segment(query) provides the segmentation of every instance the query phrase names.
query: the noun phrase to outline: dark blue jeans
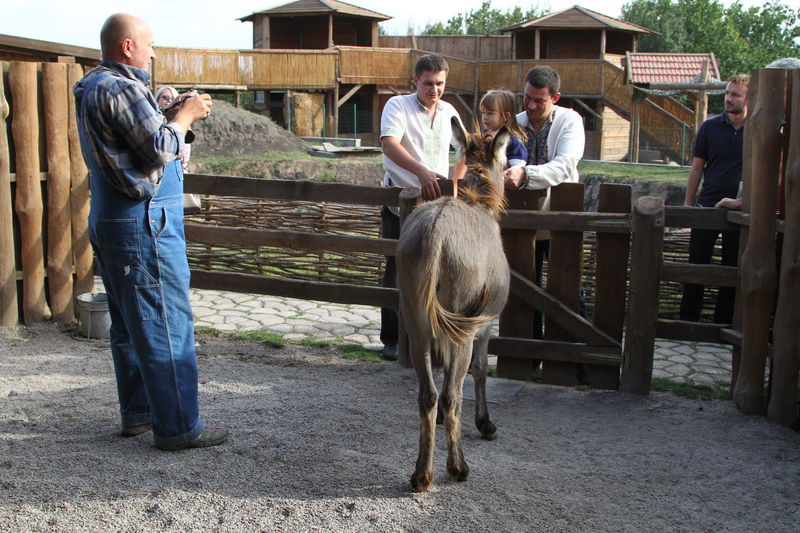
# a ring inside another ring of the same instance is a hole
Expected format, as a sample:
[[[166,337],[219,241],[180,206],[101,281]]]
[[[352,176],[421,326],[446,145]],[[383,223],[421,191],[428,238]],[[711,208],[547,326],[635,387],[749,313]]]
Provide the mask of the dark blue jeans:
[[[176,446],[197,437],[205,428],[198,412],[198,378],[193,330],[193,318],[189,298],[189,274],[183,225],[183,177],[178,160],[167,166],[157,192],[152,199],[145,201],[133,200],[110,187],[95,168],[91,169],[91,208],[89,220],[90,238],[107,293],[111,322],[110,339],[123,428],[152,422],[156,447]]]

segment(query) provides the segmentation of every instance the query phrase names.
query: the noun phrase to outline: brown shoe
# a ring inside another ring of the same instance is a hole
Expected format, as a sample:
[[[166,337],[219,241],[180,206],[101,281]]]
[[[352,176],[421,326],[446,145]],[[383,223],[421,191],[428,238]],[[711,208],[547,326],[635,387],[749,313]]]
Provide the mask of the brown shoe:
[[[151,430],[152,428],[152,423],[147,423],[139,425],[123,427],[120,433],[121,437],[134,437]]]
[[[228,434],[227,429],[205,426],[204,431],[194,439],[174,446],[166,447],[159,447],[159,449],[166,451],[175,451],[190,448],[201,448],[219,445],[226,441]]]

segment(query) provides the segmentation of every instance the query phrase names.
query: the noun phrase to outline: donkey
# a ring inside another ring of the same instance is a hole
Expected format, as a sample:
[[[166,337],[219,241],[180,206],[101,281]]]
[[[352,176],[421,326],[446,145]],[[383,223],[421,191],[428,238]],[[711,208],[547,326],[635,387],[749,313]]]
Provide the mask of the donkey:
[[[401,308],[409,337],[409,354],[419,381],[418,402],[421,420],[418,460],[410,482],[414,491],[425,492],[431,484],[437,403],[444,418],[448,451],[447,468],[451,481],[467,480],[469,469],[462,452],[460,419],[464,378],[471,363],[475,384],[476,406],[476,425],[484,439],[495,439],[496,427],[489,418],[486,400],[487,351],[491,322],[503,309],[508,295],[509,271],[501,240],[498,219],[505,208],[502,171],[506,163],[505,151],[510,135],[503,127],[495,136],[468,134],[455,117],[452,124],[454,142],[460,154],[466,155],[467,174],[458,184],[458,198],[445,197],[423,204],[414,210],[404,224],[396,254]],[[433,379],[433,366],[444,369],[443,391],[440,397]]]

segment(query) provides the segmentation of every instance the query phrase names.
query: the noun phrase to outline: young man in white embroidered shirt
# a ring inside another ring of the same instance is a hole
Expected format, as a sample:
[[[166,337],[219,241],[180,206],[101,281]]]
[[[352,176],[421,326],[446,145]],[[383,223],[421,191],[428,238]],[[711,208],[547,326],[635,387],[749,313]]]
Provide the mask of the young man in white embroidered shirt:
[[[417,62],[412,80],[417,87],[414,93],[391,97],[385,106],[381,118],[381,143],[383,151],[384,185],[399,187],[419,187],[424,200],[432,200],[442,195],[437,179],[446,178],[449,172],[449,152],[451,140],[451,117],[458,117],[458,113],[452,105],[441,100],[445,87],[449,68],[445,59],[435,53],[421,57]],[[381,357],[387,360],[397,360],[398,329],[396,311],[391,308],[382,308],[381,339],[384,345]],[[399,216],[392,207],[383,206],[381,210],[382,224],[382,237],[387,238],[399,238]],[[393,256],[386,257],[386,267],[383,278],[383,287],[396,287],[396,268]],[[458,179],[464,175],[466,168],[463,160],[456,162],[452,179]]]

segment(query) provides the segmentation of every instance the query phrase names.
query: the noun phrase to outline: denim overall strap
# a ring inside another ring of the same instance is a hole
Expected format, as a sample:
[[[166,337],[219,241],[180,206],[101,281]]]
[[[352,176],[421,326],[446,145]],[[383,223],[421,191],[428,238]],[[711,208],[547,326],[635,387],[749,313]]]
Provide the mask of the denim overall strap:
[[[110,338],[123,428],[152,422],[156,447],[172,447],[196,438],[205,428],[199,414],[197,395],[198,378],[194,343],[192,311],[189,300],[189,274],[183,224],[182,173],[178,159],[167,165],[155,194],[150,200],[134,200],[114,189],[102,174],[92,157],[85,157],[90,172],[91,206],[89,221],[90,239],[107,293],[111,323]]]

